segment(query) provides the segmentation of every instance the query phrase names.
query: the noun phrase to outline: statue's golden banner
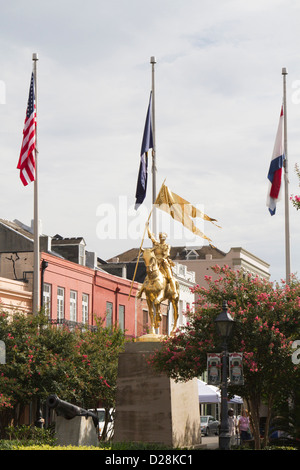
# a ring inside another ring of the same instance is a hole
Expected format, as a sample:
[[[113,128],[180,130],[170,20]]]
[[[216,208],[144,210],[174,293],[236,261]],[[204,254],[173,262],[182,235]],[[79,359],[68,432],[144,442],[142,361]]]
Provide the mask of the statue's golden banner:
[[[199,218],[214,224],[217,220],[210,217],[184,199],[174,193],[163,183],[147,220],[134,274],[132,285],[134,281],[137,267],[141,253],[143,253],[143,258],[146,268],[146,277],[142,286],[137,295],[137,299],[141,297],[144,292],[146,298],[151,325],[150,328],[150,337],[155,336],[155,332],[159,327],[161,320],[161,304],[165,299],[172,303],[174,313],[173,326],[171,335],[175,333],[177,326],[178,315],[179,285],[174,276],[172,270],[173,262],[170,258],[170,245],[166,243],[167,233],[159,232],[159,240],[155,239],[155,234],[151,233],[149,229],[149,220],[155,207],[168,213],[174,220],[178,221],[193,233],[211,242],[207,236],[196,227],[192,219]],[[146,230],[153,244],[152,248],[142,249]]]
[[[192,219],[193,218],[201,218],[212,223],[216,223],[216,219],[214,219],[205,214],[186,200],[171,191],[167,186],[163,184],[160,190],[155,202],[155,206],[162,210],[166,212],[175,220],[179,221],[182,225],[188,229],[193,233],[211,242],[211,239],[208,237],[196,227]]]

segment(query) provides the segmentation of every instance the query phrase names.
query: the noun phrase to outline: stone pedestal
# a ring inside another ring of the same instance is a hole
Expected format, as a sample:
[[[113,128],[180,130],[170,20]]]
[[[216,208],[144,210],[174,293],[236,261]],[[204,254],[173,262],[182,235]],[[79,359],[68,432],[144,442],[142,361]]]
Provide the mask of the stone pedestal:
[[[97,430],[91,417],[77,416],[72,419],[68,420],[60,416],[57,416],[55,422],[55,428],[57,440],[58,445],[65,446],[69,445],[80,446],[98,446],[98,439]]]
[[[158,443],[173,447],[187,447],[191,448],[201,446],[201,435],[197,379],[184,383],[178,383],[162,374],[155,374],[147,362],[150,355],[161,346],[159,342],[145,342],[128,343],[125,347],[125,352],[120,355],[118,369],[115,426],[114,442],[137,442]]]

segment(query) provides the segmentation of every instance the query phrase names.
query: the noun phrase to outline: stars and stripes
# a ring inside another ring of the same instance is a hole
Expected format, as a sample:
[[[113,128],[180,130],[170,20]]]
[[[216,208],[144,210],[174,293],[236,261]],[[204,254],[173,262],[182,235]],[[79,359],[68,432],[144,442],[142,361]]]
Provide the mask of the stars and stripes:
[[[285,156],[284,152],[283,129],[284,121],[283,108],[282,106],[275,142],[272,156],[268,174],[269,186],[267,198],[267,205],[269,209],[271,215],[274,215],[276,211],[276,203],[280,196],[281,185],[282,175],[282,170],[284,162]]]
[[[35,102],[34,79],[34,73],[32,73],[30,85],[29,95],[24,125],[23,134],[23,139],[20,154],[19,160],[17,168],[20,170],[20,178],[24,186],[31,182],[35,180],[35,158],[36,136],[36,109]]]

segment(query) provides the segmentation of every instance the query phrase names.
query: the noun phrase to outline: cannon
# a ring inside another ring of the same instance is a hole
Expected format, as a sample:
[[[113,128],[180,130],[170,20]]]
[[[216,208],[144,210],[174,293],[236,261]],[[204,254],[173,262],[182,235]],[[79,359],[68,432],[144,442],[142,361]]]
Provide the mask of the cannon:
[[[94,413],[67,402],[60,399],[55,394],[48,396],[47,401],[47,405],[50,409],[54,409],[57,415],[63,417],[68,420],[72,419],[77,416],[85,416],[86,418],[91,417],[96,428],[99,422],[98,416]]]

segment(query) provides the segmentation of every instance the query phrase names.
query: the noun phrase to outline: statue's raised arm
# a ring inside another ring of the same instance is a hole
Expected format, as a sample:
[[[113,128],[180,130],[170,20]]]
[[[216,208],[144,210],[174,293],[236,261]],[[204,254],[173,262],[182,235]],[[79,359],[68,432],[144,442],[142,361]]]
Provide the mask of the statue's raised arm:
[[[146,267],[147,276],[137,296],[140,299],[142,292],[145,292],[151,323],[151,333],[153,334],[157,327],[158,329],[161,319],[160,305],[162,301],[167,299],[172,302],[174,311],[174,325],[172,333],[175,331],[178,315],[178,307],[179,291],[178,284],[174,278],[172,270],[173,261],[170,258],[170,245],[166,243],[167,233],[159,232],[159,240],[156,240],[155,235],[150,230],[147,225],[148,236],[153,244],[152,249],[143,249],[143,256]],[[155,308],[153,311],[153,304]]]

